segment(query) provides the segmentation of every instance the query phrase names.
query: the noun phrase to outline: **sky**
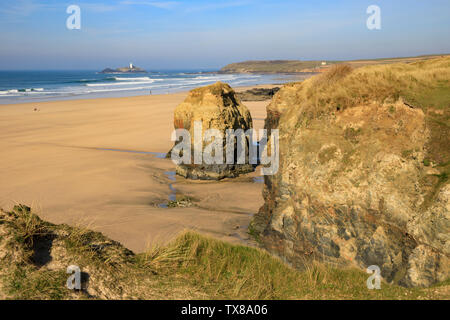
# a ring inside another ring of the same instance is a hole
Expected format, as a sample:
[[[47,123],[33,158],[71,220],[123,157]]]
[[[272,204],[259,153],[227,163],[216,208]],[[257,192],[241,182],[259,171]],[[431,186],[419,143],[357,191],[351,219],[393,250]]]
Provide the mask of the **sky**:
[[[426,54],[450,53],[450,0],[317,0],[313,1],[293,0],[167,0],[89,0],[47,0],[0,0],[0,70],[96,70],[108,67],[120,67],[132,62],[136,65],[151,70],[212,70],[220,68],[229,63],[250,60],[296,59],[303,60],[341,60],[412,56]],[[366,23],[368,17],[367,8],[373,4],[380,8],[381,30],[368,30]],[[70,15],[66,11],[70,5],[80,6],[81,26],[80,30],[69,30],[65,24]]]

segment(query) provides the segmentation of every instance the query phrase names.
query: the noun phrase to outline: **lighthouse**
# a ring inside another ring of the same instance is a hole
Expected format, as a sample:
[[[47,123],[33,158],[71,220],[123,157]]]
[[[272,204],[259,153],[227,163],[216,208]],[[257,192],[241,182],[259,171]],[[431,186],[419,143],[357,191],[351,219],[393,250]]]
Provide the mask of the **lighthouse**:
[[[134,67],[132,63],[130,63],[129,66],[130,69],[133,69]]]

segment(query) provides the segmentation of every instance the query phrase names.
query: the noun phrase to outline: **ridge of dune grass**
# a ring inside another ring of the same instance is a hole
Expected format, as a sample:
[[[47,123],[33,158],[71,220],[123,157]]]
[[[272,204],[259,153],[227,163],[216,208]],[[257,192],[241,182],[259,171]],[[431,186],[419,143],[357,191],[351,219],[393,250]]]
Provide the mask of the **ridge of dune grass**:
[[[332,66],[329,71],[301,82],[287,84],[297,88],[296,103],[301,106],[306,116],[313,115],[327,114],[337,111],[337,107],[341,107],[340,110],[371,102],[385,102],[386,100],[394,102],[400,98],[424,110],[425,114],[429,109],[447,109],[449,104],[450,68],[450,56],[407,64],[401,63],[396,64],[367,66],[355,69],[345,63]]]
[[[359,270],[352,268],[337,268],[317,262],[306,262],[302,271],[291,268],[281,260],[260,249],[234,245],[207,237],[191,232],[186,232],[165,248],[171,251],[178,249],[183,253],[185,258],[182,262],[166,265],[168,274],[175,273],[183,276],[189,283],[204,290],[210,299],[221,299],[225,298],[240,299],[405,299],[436,298],[443,297],[450,298],[448,288],[449,281],[428,289],[416,288],[407,288],[383,283],[381,290],[367,290],[366,282],[369,275]]]
[[[0,298],[15,299],[449,299],[450,281],[445,282],[431,288],[405,288],[382,283],[382,290],[367,290],[366,281],[369,275],[356,269],[340,269],[317,263],[305,263],[303,271],[295,270],[277,258],[260,249],[234,245],[192,232],[185,232],[167,245],[153,247],[143,253],[135,254],[118,243],[105,237],[100,233],[81,228],[64,225],[54,225],[41,220],[27,206],[16,206],[12,212],[0,212]],[[78,293],[66,288],[66,267],[72,264],[78,265],[89,277],[89,284]],[[42,242],[51,239],[51,245],[48,249],[51,259],[44,264],[37,263],[36,252],[42,249]]]

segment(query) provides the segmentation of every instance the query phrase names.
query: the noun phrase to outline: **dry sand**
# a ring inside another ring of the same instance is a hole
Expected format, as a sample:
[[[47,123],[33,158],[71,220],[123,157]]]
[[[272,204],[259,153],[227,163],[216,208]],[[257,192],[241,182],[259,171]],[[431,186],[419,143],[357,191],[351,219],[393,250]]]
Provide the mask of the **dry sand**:
[[[0,148],[1,152],[0,179],[0,208],[9,209],[16,203],[30,205],[43,218],[52,222],[86,226],[101,232],[137,252],[143,251],[149,244],[168,241],[184,230],[195,230],[230,242],[252,244],[248,239],[247,227],[252,215],[256,213],[262,204],[262,184],[253,182],[253,178],[260,174],[259,169],[254,173],[236,179],[217,182],[192,182],[177,176],[175,182],[167,172],[174,171],[175,165],[169,160],[161,159],[151,154],[115,151],[106,149],[163,153],[167,152],[172,145],[170,139],[173,128],[173,110],[186,97],[186,93],[175,94],[120,98],[44,102],[9,105],[0,105]],[[167,203],[171,191],[169,187],[171,183],[178,192],[198,200],[193,207],[168,209],[160,208],[160,204]],[[251,111],[256,129],[262,128],[268,102],[244,102]]]

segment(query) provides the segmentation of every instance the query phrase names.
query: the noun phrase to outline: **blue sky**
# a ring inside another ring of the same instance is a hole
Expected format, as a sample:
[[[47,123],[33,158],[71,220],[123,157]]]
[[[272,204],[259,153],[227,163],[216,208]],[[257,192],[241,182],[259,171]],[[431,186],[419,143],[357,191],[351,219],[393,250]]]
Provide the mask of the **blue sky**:
[[[137,65],[150,69],[217,69],[231,62],[265,59],[337,60],[405,56],[438,53],[450,53],[450,1],[446,0],[318,0],[312,1],[290,0],[217,0],[213,1],[197,0],[188,1],[180,0],[121,0],[113,1],[95,0],[71,1],[51,0],[0,0],[0,69],[99,69],[126,65],[131,61]],[[66,29],[67,7],[74,4],[81,8],[81,30],[70,30]],[[367,30],[367,7],[374,4],[381,8],[381,30]]]

